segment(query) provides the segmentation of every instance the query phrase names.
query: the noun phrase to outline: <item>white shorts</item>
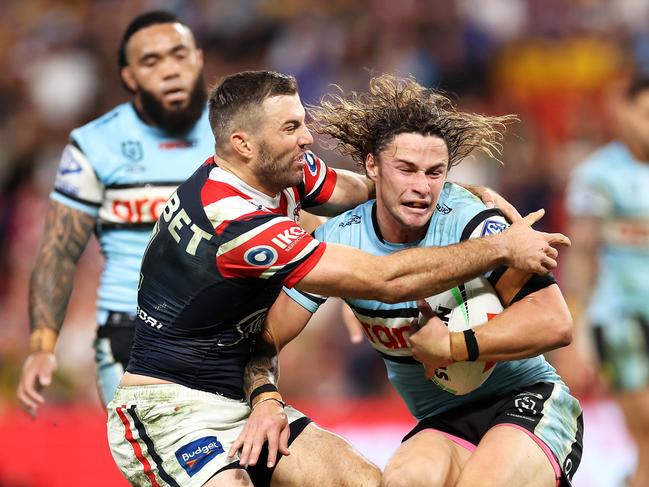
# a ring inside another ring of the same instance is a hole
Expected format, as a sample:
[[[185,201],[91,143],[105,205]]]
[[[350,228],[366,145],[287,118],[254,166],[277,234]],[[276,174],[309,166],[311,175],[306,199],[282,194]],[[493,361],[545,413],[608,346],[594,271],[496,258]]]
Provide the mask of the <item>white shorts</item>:
[[[108,440],[114,460],[127,480],[136,486],[181,486],[186,487],[201,486],[223,468],[238,461],[238,455],[228,460],[227,452],[242,430],[251,410],[245,402],[175,384],[119,387],[113,399],[108,405]],[[288,405],[285,410],[290,423],[305,416]]]

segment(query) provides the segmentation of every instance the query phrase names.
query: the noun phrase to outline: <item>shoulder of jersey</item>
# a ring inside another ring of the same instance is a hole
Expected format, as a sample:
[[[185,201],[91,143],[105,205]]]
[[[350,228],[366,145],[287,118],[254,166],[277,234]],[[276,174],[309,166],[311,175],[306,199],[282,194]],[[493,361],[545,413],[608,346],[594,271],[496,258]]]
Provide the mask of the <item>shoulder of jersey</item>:
[[[328,220],[320,227],[316,230],[315,234],[317,238],[327,241],[336,241],[344,243],[345,237],[352,235],[362,230],[364,221],[370,221],[372,208],[375,200],[370,200],[358,206]]]
[[[604,172],[609,176],[611,168],[611,163],[615,161],[619,162],[623,162],[631,160],[629,152],[624,145],[618,142],[611,142],[595,150],[574,169],[575,174],[598,172]]]
[[[456,218],[459,214],[468,213],[475,213],[481,211],[487,207],[474,195],[463,187],[451,182],[446,182],[436,206],[436,212],[439,218]]]
[[[126,118],[129,114],[130,106],[129,108],[129,103],[123,103],[95,119],[73,130],[72,133],[75,134],[85,135],[91,132],[102,130],[110,130],[115,125]]]

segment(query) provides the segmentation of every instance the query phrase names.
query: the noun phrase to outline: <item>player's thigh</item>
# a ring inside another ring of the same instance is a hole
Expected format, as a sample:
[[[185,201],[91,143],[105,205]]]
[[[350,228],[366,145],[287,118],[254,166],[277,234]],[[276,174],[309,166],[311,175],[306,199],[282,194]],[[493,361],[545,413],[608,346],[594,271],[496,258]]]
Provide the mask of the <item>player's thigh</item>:
[[[506,425],[500,425],[489,430],[482,439],[474,452],[466,463],[456,487],[509,487],[514,486],[537,487],[556,487],[557,483],[555,470],[550,460],[539,444],[526,433],[520,429]]]
[[[202,487],[252,487],[253,484],[247,472],[242,469],[227,469],[218,473],[205,483]]]
[[[271,487],[302,486],[339,486],[362,487],[376,486],[380,484],[380,470],[353,448],[351,444],[339,436],[310,423],[293,442],[289,449],[290,455],[282,457],[278,463],[273,474],[271,482]]]
[[[455,485],[463,467],[471,455],[471,450],[448,435],[432,429],[427,429],[419,432],[401,444],[386,465],[383,476],[383,486],[388,487],[415,487],[419,486],[434,487],[450,487]]]

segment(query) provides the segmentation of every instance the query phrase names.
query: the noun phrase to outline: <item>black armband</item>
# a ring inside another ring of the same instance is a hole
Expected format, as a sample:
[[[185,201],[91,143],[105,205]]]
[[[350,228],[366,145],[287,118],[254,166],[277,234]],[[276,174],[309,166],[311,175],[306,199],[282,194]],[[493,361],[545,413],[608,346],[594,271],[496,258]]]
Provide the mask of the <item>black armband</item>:
[[[273,384],[267,383],[269,384],[264,384],[260,386],[259,386],[252,391],[249,398],[249,404],[253,404],[254,399],[260,394],[267,392],[278,392],[278,391],[277,387]]]

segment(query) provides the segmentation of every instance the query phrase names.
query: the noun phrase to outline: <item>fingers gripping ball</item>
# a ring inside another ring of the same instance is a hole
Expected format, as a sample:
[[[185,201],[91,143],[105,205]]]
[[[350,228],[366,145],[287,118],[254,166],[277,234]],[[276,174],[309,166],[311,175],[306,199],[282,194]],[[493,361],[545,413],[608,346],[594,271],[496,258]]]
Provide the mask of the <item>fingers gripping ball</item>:
[[[499,298],[491,285],[484,277],[479,277],[445,292],[426,299],[432,310],[447,326],[451,332],[460,332],[483,324],[496,315],[503,311]],[[454,395],[464,395],[476,389],[486,381],[493,371],[495,363],[475,362],[464,361],[454,363],[445,367],[440,367],[435,370],[435,375],[432,380],[437,386]]]

